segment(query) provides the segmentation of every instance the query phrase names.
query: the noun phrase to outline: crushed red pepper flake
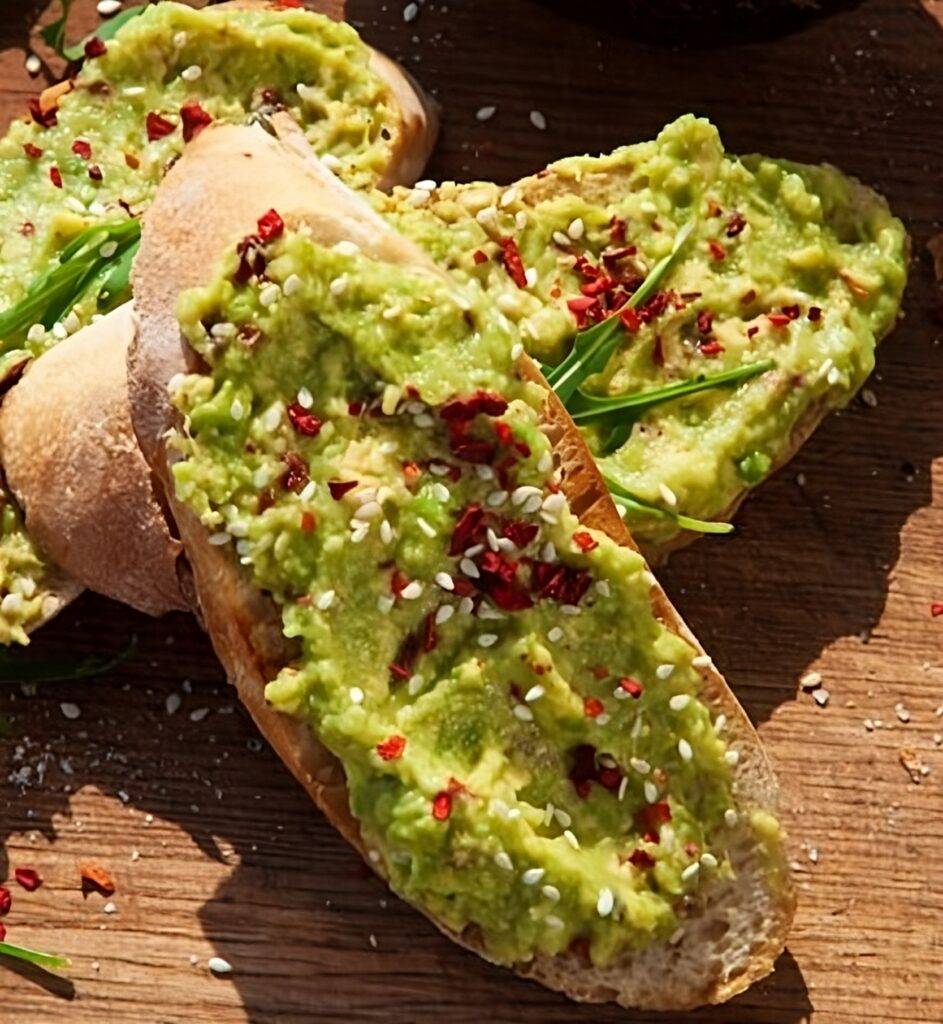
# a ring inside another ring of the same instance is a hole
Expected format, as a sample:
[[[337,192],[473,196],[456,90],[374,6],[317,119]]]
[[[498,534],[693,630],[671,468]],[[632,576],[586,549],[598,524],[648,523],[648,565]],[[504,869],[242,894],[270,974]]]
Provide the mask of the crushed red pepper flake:
[[[260,217],[257,223],[258,234],[262,241],[268,243],[279,237],[283,234],[285,227],[284,221],[275,209],[270,209]]]
[[[734,211],[727,223],[726,234],[727,238],[733,238],[738,236],[745,229],[747,222],[740,212]]]
[[[6,937],[7,932],[4,924],[0,921],[0,941],[3,941]]]
[[[124,152],[124,160],[126,164],[130,169],[135,170],[140,167],[140,159],[135,154]]]
[[[619,687],[634,699],[639,699],[643,692],[643,686],[635,679],[631,677],[622,677],[619,681]]]
[[[714,315],[713,311],[707,310],[703,310],[697,314],[696,324],[698,332],[703,335],[709,335],[713,328],[713,323]]]
[[[443,790],[436,794],[432,802],[432,813],[434,818],[439,821],[444,821],[448,819],[452,811],[452,793],[446,790]]]
[[[93,59],[102,56],[107,52],[107,48],[104,42],[97,36],[93,36],[87,40],[84,46],[84,54],[87,59]]]
[[[307,464],[299,454],[289,451],[282,456],[282,461],[287,467],[280,480],[283,487],[296,493],[300,493],[309,481],[309,473]]]
[[[9,890],[9,889],[4,886],[0,886],[0,917],[5,916],[11,908],[12,904],[12,895]]]
[[[785,327],[794,319],[785,313],[767,313],[766,317],[769,323],[775,327]]]
[[[396,734],[389,737],[376,745],[376,750],[379,757],[384,761],[390,761],[398,759],[404,752],[407,744],[407,740],[404,736]]]
[[[754,325],[747,329],[746,334],[748,338],[752,338],[757,334],[759,330],[758,326]]]
[[[480,265],[484,263],[488,262],[489,258],[485,252],[479,249],[473,253],[473,260],[476,265]]]
[[[637,848],[632,854],[628,856],[627,861],[640,870],[647,870],[653,868],[656,863],[655,859],[647,851]]]
[[[484,537],[485,523],[485,512],[481,505],[472,503],[465,507],[453,530],[448,551],[449,555],[454,556],[459,554],[480,541]]]
[[[615,215],[610,218],[609,228],[611,241],[615,244],[623,244],[626,240],[627,225],[625,220]]]
[[[596,697],[589,696],[584,698],[584,714],[588,717],[595,719],[604,712],[604,705],[602,701]]]
[[[534,540],[539,532],[539,526],[535,523],[531,523],[523,521],[509,521],[502,527],[502,535],[510,540],[519,549],[524,549]]]
[[[508,403],[502,396],[496,393],[479,389],[471,395],[452,399],[442,405],[439,411],[440,418],[448,422],[466,422],[471,420],[478,414],[494,417],[502,415],[508,409]]]
[[[726,250],[722,244],[715,240],[709,240],[708,246],[712,259],[717,262],[725,261],[727,255]]]
[[[42,127],[47,128],[57,125],[57,111],[55,106],[44,110],[38,97],[30,97],[27,102],[28,110],[33,121]]]
[[[174,131],[176,126],[171,122],[156,112],[152,111],[146,115],[146,132],[148,140],[152,142],[163,138],[170,134]]]
[[[573,534],[573,540],[580,551],[587,553],[598,547],[598,543],[587,531],[578,531]]]
[[[500,242],[502,249],[502,263],[509,276],[518,288],[527,288],[526,272],[517,243],[513,238],[505,237]]]
[[[63,181],[61,173],[59,169],[55,164],[49,167],[49,176],[52,183],[55,187],[60,189],[63,188]]]
[[[23,867],[14,869],[14,876],[19,885],[28,892],[32,892],[39,888],[42,884],[42,879],[35,869]]]
[[[88,141],[81,139],[76,139],[72,144],[71,148],[72,152],[84,160],[90,159],[92,154],[92,147]]]
[[[334,500],[341,500],[346,494],[357,486],[358,480],[343,481],[337,480],[329,480],[327,485],[329,492]]]
[[[295,401],[287,407],[287,412],[290,423],[298,433],[308,437],[316,437],[320,432],[324,423],[318,417]]]
[[[712,338],[699,344],[698,349],[703,356],[710,357],[714,357],[724,352],[724,347],[717,340]]]
[[[99,181],[103,180],[103,173],[99,165],[92,164],[88,167],[87,172],[90,179],[94,181]]]
[[[935,618],[943,615],[943,602],[933,602],[930,607],[931,612],[931,616]]]
[[[109,873],[102,867],[92,864],[81,864],[80,871],[83,895],[87,897],[90,892],[97,892],[105,896],[112,896],[116,890],[116,886]]]
[[[815,306],[811,306],[808,311],[807,316],[808,320],[815,322],[820,321],[822,314],[822,308]]]
[[[317,523],[315,514],[312,511],[308,510],[303,512],[302,513],[300,519],[300,529],[304,532],[308,533],[313,532],[316,528]]]
[[[200,130],[212,123],[213,117],[195,101],[191,101],[180,107],[180,113],[184,143],[191,141]]]
[[[23,150],[28,157],[32,159],[39,159],[43,154],[44,150],[31,142],[28,142],[23,145]]]

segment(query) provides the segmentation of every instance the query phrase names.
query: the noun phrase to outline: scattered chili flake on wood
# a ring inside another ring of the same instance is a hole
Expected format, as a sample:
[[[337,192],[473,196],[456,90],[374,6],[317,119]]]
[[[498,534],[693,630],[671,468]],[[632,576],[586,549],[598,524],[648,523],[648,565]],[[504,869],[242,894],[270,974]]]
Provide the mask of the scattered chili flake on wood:
[[[439,791],[432,800],[432,813],[434,818],[439,821],[444,821],[448,819],[452,810],[452,794],[448,791]]]
[[[599,698],[593,697],[584,697],[584,714],[588,717],[595,719],[604,712],[604,707],[603,703]]]
[[[598,543],[587,531],[578,531],[573,534],[573,540],[580,551],[587,553],[598,547]]]
[[[384,761],[391,761],[401,757],[406,747],[407,742],[406,738],[401,735],[393,735],[377,744],[376,749],[378,756]]]
[[[19,885],[28,892],[32,892],[39,888],[42,884],[42,879],[36,870],[31,868],[16,868],[14,871],[14,876]]]
[[[526,288],[527,284],[526,272],[524,266],[517,243],[513,238],[506,237],[501,240],[503,266],[514,283],[521,289]]]
[[[6,938],[6,934],[7,934],[5,925],[0,921],[0,941],[2,941]]]
[[[268,243],[279,237],[283,234],[285,227],[284,221],[275,209],[270,209],[258,219],[257,226],[258,234],[262,241]]]
[[[295,430],[300,434],[310,437],[316,437],[320,432],[323,425],[322,421],[298,402],[293,402],[287,409],[288,418]]]
[[[358,480],[343,481],[337,480],[328,480],[328,487],[331,497],[335,500],[341,500],[346,494],[357,486]]]
[[[726,259],[726,251],[723,245],[719,242],[715,240],[709,240],[708,246],[711,256],[714,261],[720,262]]]
[[[63,182],[61,173],[59,169],[55,164],[49,167],[49,176],[52,183],[55,187],[60,189],[63,188]]]
[[[93,59],[102,56],[107,52],[107,48],[104,42],[98,36],[94,36],[87,40],[84,46],[84,54],[87,59]]]
[[[931,604],[931,616],[935,618],[943,615],[943,602],[935,602]]]
[[[12,905],[12,895],[7,887],[0,886],[0,917],[5,916],[9,911]]]
[[[183,105],[180,109],[182,131],[184,142],[189,142],[203,128],[211,124],[213,120],[212,116],[194,100]]]
[[[28,157],[32,159],[39,159],[43,154],[44,150],[29,141],[23,145],[23,150]]]
[[[97,892],[105,896],[112,896],[116,889],[115,883],[105,869],[93,864],[82,864],[80,870],[83,896],[87,897],[90,892]]]
[[[147,114],[146,121],[146,132],[148,140],[152,142],[165,137],[173,132],[176,126],[171,122],[156,112],[152,111]]]
[[[643,692],[643,687],[638,681],[630,677],[624,677],[619,679],[619,687],[634,699],[639,699]]]

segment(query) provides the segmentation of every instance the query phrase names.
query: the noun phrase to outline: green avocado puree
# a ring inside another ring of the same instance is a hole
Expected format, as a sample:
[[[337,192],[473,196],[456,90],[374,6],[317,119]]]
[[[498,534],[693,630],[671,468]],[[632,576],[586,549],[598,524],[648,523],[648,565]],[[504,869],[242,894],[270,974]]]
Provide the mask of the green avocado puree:
[[[285,107],[302,126],[311,145],[350,186],[373,185],[386,168],[397,139],[388,86],[369,68],[370,52],[351,27],[303,10],[195,9],[171,2],[156,4],[121,28],[100,56],[86,60],[48,127],[30,117],[13,123],[0,144],[0,222],[4,226],[0,256],[0,311],[21,300],[26,288],[73,239],[92,226],[140,216],[148,206],[163,175],[185,146],[183,108],[195,117],[237,123],[276,107]],[[26,642],[26,630],[42,618],[43,599],[53,582],[52,573],[26,533],[11,498],[4,491],[0,554],[0,643]],[[98,313],[129,298],[126,279],[118,294],[99,295],[106,275],[97,275],[74,307],[66,307],[57,323],[31,324],[0,339],[0,378],[90,321]],[[4,601],[2,596],[29,592],[29,599]]]
[[[513,186],[443,184],[437,190],[398,190],[375,201],[393,223],[459,277],[478,280],[517,327],[529,352],[544,363],[556,365],[567,352],[578,329],[621,292],[630,293],[671,246],[681,227],[693,221],[694,231],[660,289],[662,309],[629,330],[604,369],[583,385],[587,394],[608,397],[635,393],[769,359],[776,367],[734,388],[720,388],[658,406],[634,420],[616,417],[628,436],[612,436],[612,423],[586,425],[583,431],[605,475],[649,505],[703,519],[722,519],[745,488],[755,486],[785,459],[815,413],[845,405],[873,369],[875,344],[895,323],[906,278],[907,234],[880,196],[830,167],[815,167],[761,157],[738,158],[725,153],[716,128],[688,114],[666,127],[654,141],[623,147],[604,157],[570,157]],[[681,531],[672,518],[630,511],[626,520],[645,549],[657,557]],[[520,253],[525,283],[513,281],[504,252],[510,239]]]
[[[579,525],[559,490],[548,442],[537,423],[544,393],[515,374],[520,334],[477,284],[372,261],[347,242],[326,250],[301,231],[287,232],[269,247],[265,282],[236,283],[234,256],[213,283],[181,298],[181,329],[211,369],[171,382],[184,425],[176,437],[175,492],[201,519],[212,543],[227,547],[251,584],[272,596],[298,655],[266,688],[274,707],[302,719],[342,762],[369,857],[397,892],[455,932],[477,928],[490,958],[509,964],[585,943],[596,964],[680,933],[687,913],[731,875],[728,845],[745,827],[775,872],[781,864],[777,826],[767,813],[738,807],[731,784],[738,751],[725,742],[725,723],[698,698],[706,659],[656,617],[649,600],[654,580],[639,554]]]

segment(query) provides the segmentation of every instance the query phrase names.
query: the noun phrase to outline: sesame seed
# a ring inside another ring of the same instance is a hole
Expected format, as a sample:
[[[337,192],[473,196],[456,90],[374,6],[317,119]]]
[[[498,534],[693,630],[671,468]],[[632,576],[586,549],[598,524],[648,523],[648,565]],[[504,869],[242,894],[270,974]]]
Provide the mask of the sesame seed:
[[[323,610],[329,609],[333,603],[335,596],[335,591],[333,590],[328,590],[321,594],[316,603],[318,609]]]
[[[581,217],[577,217],[571,221],[567,229],[567,234],[573,241],[580,239],[584,233],[584,223]]]
[[[63,716],[69,720],[75,720],[79,718],[81,714],[80,708],[77,704],[70,702],[62,702],[60,705],[60,710]]]
[[[222,531],[212,534],[209,538],[209,543],[214,546],[220,546],[229,543],[231,538],[227,532]]]
[[[823,687],[813,691],[813,698],[818,705],[823,707],[826,706],[830,698],[830,691],[829,691]]]
[[[356,686],[349,689],[349,696],[352,703],[359,705],[363,703],[365,697],[364,692],[360,687]]]
[[[552,542],[548,541],[541,549],[541,560],[545,562],[555,562],[557,558],[557,554],[555,546]]]
[[[438,586],[445,590],[450,591],[454,591],[454,582],[451,576],[447,573],[445,571],[436,573],[435,580]]]
[[[232,965],[226,960],[217,956],[213,956],[208,960],[207,965],[210,971],[215,974],[227,974],[232,973],[233,969]]]
[[[677,506],[677,496],[668,485],[663,482],[659,482],[659,491],[666,504],[673,508]]]
[[[537,511],[541,506],[542,502],[542,498],[540,494],[538,494],[530,497],[523,506],[522,511],[526,514],[531,514]]]
[[[545,869],[537,867],[525,870],[522,875],[522,882],[526,885],[536,885],[543,877],[545,873]]]
[[[658,800],[659,794],[657,785],[652,780],[645,780],[643,787],[644,795],[647,803],[651,804],[656,802]]]
[[[440,625],[449,620],[454,615],[454,608],[450,605],[442,605],[437,611],[435,615],[435,622]]]
[[[563,835],[565,839],[573,849],[578,850],[580,847],[578,840],[572,831],[568,829],[564,829]]]
[[[525,705],[517,704],[514,707],[512,712],[517,719],[524,722],[532,722],[534,719],[534,715],[530,708]]]
[[[506,852],[502,850],[497,853],[494,858],[494,861],[497,866],[505,870],[510,871],[514,869],[513,863],[510,857]]]
[[[621,802],[624,798],[628,787],[628,776],[623,776],[620,781],[617,795],[617,799]]]
[[[630,766],[638,773],[644,775],[648,774],[651,770],[651,765],[647,760],[633,756],[630,759]]]
[[[480,573],[476,564],[468,557],[463,557],[460,562],[459,566],[461,571],[467,576],[474,579],[480,578]]]
[[[699,873],[700,867],[700,863],[696,861],[682,870],[681,875],[682,881],[686,882],[691,880]]]
[[[505,503],[508,497],[508,492],[504,490],[497,490],[489,493],[486,500],[488,505],[495,508],[499,507]]]
[[[560,893],[558,888],[550,884],[546,884],[541,888],[541,892],[544,897],[552,902],[557,902],[560,898]]]
[[[561,808],[555,808],[553,814],[559,825],[563,828],[569,828],[572,822],[571,815]]]
[[[611,589],[607,580],[598,580],[595,585],[597,592],[604,597],[609,597],[611,594]]]
[[[732,749],[727,751],[724,756],[727,764],[731,766],[735,766],[739,763],[740,755],[738,751]]]
[[[429,538],[433,538],[437,535],[435,529],[422,517],[417,517],[417,523],[423,533]]]
[[[674,670],[675,666],[671,664],[665,663],[659,665],[656,669],[656,675],[659,680],[666,680],[671,676]]]
[[[496,112],[496,106],[492,105],[487,105],[479,108],[476,112],[476,118],[478,121],[483,122],[490,120]]]
[[[305,409],[310,409],[313,403],[313,396],[310,390],[305,385],[299,389],[296,396],[298,404],[302,406]]]
[[[431,489],[433,496],[439,501],[443,503],[449,501],[450,497],[449,489],[441,482],[437,481],[433,485]]]
[[[542,131],[546,130],[547,126],[546,118],[542,112],[538,110],[531,110],[529,117],[531,125],[538,130]]]
[[[326,153],[321,155],[319,159],[325,167],[333,172],[335,172],[341,169],[342,165],[341,161],[333,154]]]
[[[390,595],[380,595],[377,600],[377,608],[381,613],[386,614],[392,609],[395,599]]]
[[[329,288],[330,292],[335,296],[341,296],[347,288],[349,280],[346,275],[342,275],[330,281]]]
[[[724,714],[719,714],[714,723],[714,731],[718,734],[723,731],[727,723],[727,716]]]
[[[117,242],[111,240],[100,246],[99,251],[100,256],[107,259],[113,256],[117,250]]]
[[[523,354],[524,350],[524,346],[518,342],[513,345],[510,353],[512,360],[518,360]]]
[[[686,694],[676,694],[669,699],[669,708],[674,711],[680,711],[687,707],[691,699],[690,695]]]
[[[260,303],[263,307],[269,308],[277,302],[282,291],[277,283],[272,282],[260,290],[258,298]]]
[[[678,751],[683,761],[690,761],[693,756],[693,751],[690,744],[687,739],[681,738],[678,742]]]
[[[524,700],[529,703],[537,700],[545,694],[545,688],[539,684],[535,684],[529,689],[525,695]]]
[[[800,687],[805,690],[813,690],[819,687],[822,682],[822,674],[816,671],[810,671],[803,675],[799,681]]]
[[[295,294],[301,290],[303,282],[299,275],[292,273],[285,281],[283,285],[283,292],[287,297]]]
[[[560,246],[565,247],[569,246],[571,239],[566,233],[557,230],[552,233],[552,238],[555,243]]]
[[[379,532],[382,543],[387,544],[391,543],[393,540],[395,535],[392,527],[388,520],[384,519],[380,524]]]
[[[406,5],[403,12],[403,18],[404,22],[409,23],[417,18],[419,11],[418,3],[412,2]]]
[[[597,912],[600,917],[606,917],[610,915],[614,908],[614,896],[611,890],[607,887],[600,888],[596,906]]]
[[[547,633],[547,639],[554,643],[558,642],[564,637],[564,630],[558,626],[555,626]]]
[[[355,520],[364,521],[368,521],[376,518],[382,515],[382,506],[376,500],[369,500],[356,509],[353,515]],[[360,523],[357,528],[361,528]]]
[[[414,600],[420,597],[423,591],[422,584],[417,581],[412,581],[400,590],[400,596],[407,600]]]
[[[493,646],[497,642],[498,638],[497,634],[488,633],[479,635],[478,640],[479,646],[486,648]]]
[[[470,614],[474,607],[474,603],[471,597],[466,596],[461,599],[457,609],[460,614]]]
[[[699,668],[709,667],[712,663],[712,660],[710,656],[706,654],[699,655],[692,659],[692,667]]]
[[[724,813],[724,820],[726,825],[731,828],[735,827],[738,823],[739,817],[738,813],[732,808],[727,808]]]
[[[701,855],[700,860],[701,865],[707,868],[716,868],[718,864],[717,858],[709,852],[706,852]]]
[[[188,82],[195,82],[202,76],[202,68],[198,65],[192,65],[182,70],[180,77]]]
[[[30,53],[26,58],[24,66],[28,74],[35,77],[42,70],[42,64],[40,58],[35,54]]]
[[[423,685],[423,680],[422,676],[418,674],[414,674],[409,680],[407,684],[407,688],[409,695],[416,696],[420,691]]]
[[[38,323],[31,325],[27,333],[27,339],[32,342],[36,342],[42,340],[46,333],[46,330],[43,324]]]

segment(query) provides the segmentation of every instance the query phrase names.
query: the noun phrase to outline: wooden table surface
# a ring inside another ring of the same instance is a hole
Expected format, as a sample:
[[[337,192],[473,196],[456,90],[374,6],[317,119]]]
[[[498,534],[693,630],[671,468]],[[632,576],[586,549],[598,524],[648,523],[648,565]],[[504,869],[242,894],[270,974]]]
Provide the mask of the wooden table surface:
[[[914,262],[904,321],[880,353],[873,409],[859,402],[824,426],[793,463],[747,504],[733,538],[703,540],[660,573],[665,585],[758,724],[783,782],[801,904],[789,945],[771,977],[728,1005],[670,1021],[780,1024],[943,1021],[943,618],[931,618],[930,602],[943,599],[943,510],[932,496],[943,484],[943,321],[926,248],[943,210],[943,35],[920,9],[900,0],[874,0],[781,33],[739,23],[739,35],[711,19],[693,34],[703,48],[673,48],[650,38],[652,22],[620,4],[490,0],[427,2],[407,24],[402,0],[350,0],[349,15],[369,40],[402,60],[444,105],[444,130],[430,176],[510,180],[556,157],[646,138],[688,109],[714,118],[730,149],[833,162],[883,190],[913,232]],[[14,886],[14,908],[6,919],[10,940],[68,953],[75,963],[68,982],[0,966],[0,1021],[11,1024],[205,1024],[335,1021],[563,1022],[668,1021],[668,1017],[577,1005],[488,965],[449,943],[374,880],[308,802],[241,713],[201,632],[183,615],[154,622],[87,595],[35,639],[34,652],[119,650],[136,633],[138,654],[104,679],[43,686],[34,696],[8,685],[0,697],[0,875],[24,864],[40,870],[45,884],[31,895]],[[38,85],[23,72],[23,46],[44,3],[0,1],[0,101],[4,118],[18,112]],[[79,890],[79,863],[104,866],[118,883],[112,903]],[[820,670],[832,700],[821,708],[796,683],[810,669]],[[233,964],[232,975],[214,978],[206,964],[214,954]],[[78,23],[93,24],[94,4],[78,3]],[[912,782],[901,759],[929,770]],[[545,113],[547,130],[531,127],[531,110]],[[496,104],[496,116],[481,124],[475,111]],[[61,703],[76,703],[81,717],[66,719]]]

